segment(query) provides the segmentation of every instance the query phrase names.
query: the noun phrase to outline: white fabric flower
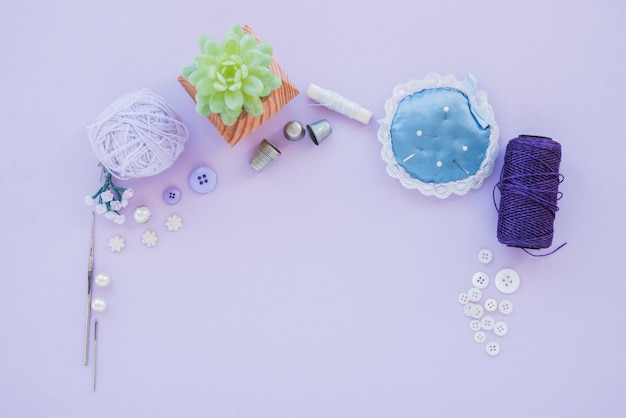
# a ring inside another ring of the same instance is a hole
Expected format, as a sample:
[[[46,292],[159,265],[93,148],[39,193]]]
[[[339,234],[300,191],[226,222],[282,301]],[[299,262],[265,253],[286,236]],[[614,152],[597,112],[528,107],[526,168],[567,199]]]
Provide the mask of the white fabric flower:
[[[122,199],[124,200],[128,200],[132,197],[134,196],[134,191],[132,188],[129,188],[125,189],[122,195]]]
[[[116,215],[114,212],[107,211],[104,215],[105,218],[112,221]]]
[[[95,201],[93,197],[88,195],[84,197],[84,200],[85,204],[89,206],[93,206]]]
[[[100,196],[103,202],[108,202],[112,201],[114,197],[113,193],[109,190],[105,190],[107,191],[102,192]]]
[[[155,232],[151,231],[146,231],[142,236],[142,243],[148,247],[152,247],[156,245],[158,241],[158,237]]]
[[[178,231],[182,226],[182,219],[177,215],[174,215],[167,217],[166,225],[169,231]]]
[[[104,214],[107,212],[107,208],[106,205],[102,204],[97,204],[95,208],[95,212],[100,215]]]
[[[121,207],[123,208],[127,206],[129,204],[129,200],[127,199],[122,199],[121,203]]]
[[[123,238],[117,235],[115,236],[110,238],[109,242],[109,246],[112,252],[119,252],[125,247],[125,243]]]
[[[111,210],[118,211],[121,209],[122,209],[122,205],[120,201],[114,200],[110,202],[110,206]]]
[[[125,221],[125,215],[121,214],[115,214],[112,219],[114,223],[122,225]]]

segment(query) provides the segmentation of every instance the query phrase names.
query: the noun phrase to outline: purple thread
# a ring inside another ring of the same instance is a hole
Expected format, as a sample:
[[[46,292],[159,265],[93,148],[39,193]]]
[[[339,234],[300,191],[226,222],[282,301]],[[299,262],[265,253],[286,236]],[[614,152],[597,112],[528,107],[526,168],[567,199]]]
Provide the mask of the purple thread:
[[[552,245],[555,215],[558,210],[557,201],[563,196],[558,190],[559,184],[563,181],[563,177],[559,172],[561,157],[561,145],[550,138],[530,135],[520,135],[507,143],[500,180],[496,186],[500,192],[500,199],[497,235],[499,241],[509,246],[527,249],[541,249],[548,248]]]

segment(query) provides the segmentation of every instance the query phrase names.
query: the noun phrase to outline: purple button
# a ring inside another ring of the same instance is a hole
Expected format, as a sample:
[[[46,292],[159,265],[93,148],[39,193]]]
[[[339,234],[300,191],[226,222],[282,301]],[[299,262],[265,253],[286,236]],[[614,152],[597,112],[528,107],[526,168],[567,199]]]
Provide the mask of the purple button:
[[[198,193],[204,194],[209,192],[213,190],[216,185],[217,181],[217,177],[215,172],[210,168],[206,166],[199,166],[192,171],[189,176],[189,182],[192,189]]]
[[[173,205],[179,202],[181,197],[181,194],[180,190],[176,187],[168,187],[163,193],[163,197],[164,201],[168,204]]]

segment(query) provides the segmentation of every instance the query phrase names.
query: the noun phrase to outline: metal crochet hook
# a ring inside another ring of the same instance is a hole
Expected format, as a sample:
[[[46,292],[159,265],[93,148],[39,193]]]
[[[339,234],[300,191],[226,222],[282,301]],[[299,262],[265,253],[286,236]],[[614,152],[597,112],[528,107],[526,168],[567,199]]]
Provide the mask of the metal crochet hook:
[[[97,362],[97,354],[98,332],[98,320],[96,317],[94,324],[94,334],[93,355],[93,371],[92,375],[93,379],[93,390],[95,393],[96,389],[96,384]]]
[[[90,245],[90,252],[89,256],[87,278],[88,282],[87,295],[86,320],[85,327],[84,354],[84,365],[88,365],[89,341],[91,314],[92,286],[93,282],[94,247],[94,234],[95,218],[95,214],[96,213],[92,212],[92,221]]]

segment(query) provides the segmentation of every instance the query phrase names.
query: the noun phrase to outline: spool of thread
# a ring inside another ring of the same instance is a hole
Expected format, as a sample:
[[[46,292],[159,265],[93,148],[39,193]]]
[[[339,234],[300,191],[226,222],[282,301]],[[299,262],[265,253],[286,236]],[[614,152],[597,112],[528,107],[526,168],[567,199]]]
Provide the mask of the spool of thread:
[[[555,215],[558,210],[557,202],[563,195],[557,190],[564,177],[559,172],[561,157],[561,145],[550,138],[530,135],[520,135],[507,143],[500,180],[496,187],[500,192],[500,199],[497,232],[497,237],[500,242],[509,246],[527,249],[545,249],[552,245]]]
[[[161,97],[147,89],[125,94],[104,110],[88,128],[88,134],[92,148],[98,159],[114,176],[120,179],[138,178],[158,174],[171,166],[183,150],[188,137],[188,131],[177,114]]]
[[[372,113],[355,102],[351,101],[332,91],[320,87],[314,84],[310,84],[306,94],[310,98],[330,109],[346,116],[352,119],[355,119],[364,124],[368,124],[371,117]]]

